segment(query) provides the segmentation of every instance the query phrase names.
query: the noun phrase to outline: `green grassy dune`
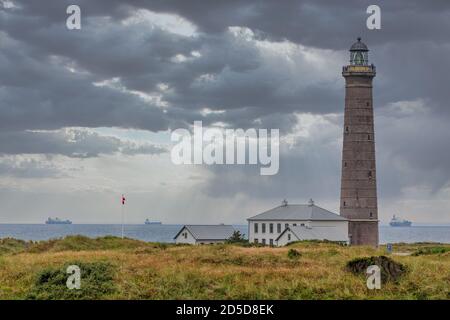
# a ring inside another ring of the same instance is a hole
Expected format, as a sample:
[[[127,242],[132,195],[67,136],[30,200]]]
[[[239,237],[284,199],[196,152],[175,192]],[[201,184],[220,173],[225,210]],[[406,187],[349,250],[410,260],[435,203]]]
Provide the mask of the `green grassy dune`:
[[[377,249],[368,247],[348,247],[326,242],[300,242],[282,248],[256,247],[230,244],[197,246],[151,243],[136,240],[105,237],[94,239],[81,236],[71,236],[66,238],[39,242],[27,242],[14,239],[0,239],[0,299],[450,299],[450,245],[426,243],[394,245],[394,254],[387,255],[384,248]],[[347,264],[358,264],[365,261],[381,261],[379,256],[386,256],[399,264],[404,272],[399,278],[383,283],[381,290],[368,290],[365,275],[351,272]],[[69,265],[78,265],[81,270],[81,290],[69,290],[66,286],[67,277],[66,270]]]

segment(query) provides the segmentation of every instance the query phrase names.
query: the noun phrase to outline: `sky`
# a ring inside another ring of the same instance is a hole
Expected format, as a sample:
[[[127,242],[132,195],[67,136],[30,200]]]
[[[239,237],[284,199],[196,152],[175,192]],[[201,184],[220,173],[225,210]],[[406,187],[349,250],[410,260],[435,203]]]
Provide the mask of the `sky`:
[[[344,92],[342,66],[348,64],[350,45],[360,36],[370,49],[369,60],[377,66],[374,90],[379,218],[384,224],[395,214],[419,223],[450,223],[450,37],[450,4],[447,0],[345,1],[264,1],[242,0],[213,1],[129,0],[67,0],[52,1],[0,0],[0,223],[41,223],[49,216],[71,219],[75,223],[120,223],[120,197],[125,193],[127,223],[141,223],[147,218],[168,223],[245,223],[247,218],[278,205],[285,199],[290,203],[305,203],[311,198],[320,206],[339,213],[339,204]],[[277,175],[262,176],[256,165],[174,165],[170,158],[170,133],[177,128],[191,129],[195,120],[208,127],[280,129],[280,167]],[[81,30],[69,30],[66,26],[67,6],[77,4],[81,10]],[[368,30],[366,8],[373,3],[381,7],[381,30]]]

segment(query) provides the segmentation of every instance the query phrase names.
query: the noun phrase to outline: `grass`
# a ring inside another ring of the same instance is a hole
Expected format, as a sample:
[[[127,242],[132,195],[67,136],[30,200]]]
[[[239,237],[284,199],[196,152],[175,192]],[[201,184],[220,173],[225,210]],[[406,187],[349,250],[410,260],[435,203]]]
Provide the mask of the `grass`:
[[[415,256],[425,255],[440,254],[444,254],[448,252],[450,252],[450,247],[447,247],[439,246],[437,247],[430,247],[420,248],[413,253],[412,255]]]
[[[422,244],[394,244],[394,252],[406,252],[411,254],[401,256],[389,255],[390,259],[404,266],[407,271],[396,281],[384,283],[381,290],[367,290],[365,276],[352,273],[346,269],[351,260],[387,255],[384,248],[377,249],[369,247],[347,247],[325,242],[301,242],[280,248],[276,248],[230,244],[197,246],[149,243],[134,240],[111,237],[92,239],[81,236],[71,236],[63,239],[38,242],[27,242],[10,239],[0,240],[0,299],[450,299],[450,245]],[[69,264],[79,265],[82,271],[82,290],[69,290],[64,286],[68,276],[65,271]],[[447,248],[445,252],[415,255],[410,255],[418,250],[430,250],[434,247]]]
[[[34,285],[28,293],[26,298],[36,300],[54,300],[69,299],[73,300],[80,299],[96,299],[105,298],[114,293],[116,289],[113,280],[113,265],[106,262],[97,262],[89,263],[77,261],[67,263],[61,267],[55,267],[45,268],[37,274]],[[67,271],[70,265],[75,265],[79,267],[81,271],[81,280],[79,290],[74,289],[68,290],[67,285],[68,274]]]

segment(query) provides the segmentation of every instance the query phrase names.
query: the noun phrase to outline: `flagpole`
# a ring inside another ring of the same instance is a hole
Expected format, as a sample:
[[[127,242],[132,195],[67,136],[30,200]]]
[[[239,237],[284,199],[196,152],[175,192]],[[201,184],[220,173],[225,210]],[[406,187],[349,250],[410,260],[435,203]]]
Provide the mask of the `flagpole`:
[[[121,205],[122,203],[121,214],[121,238],[124,239],[124,222],[125,218],[124,215],[125,199],[124,195],[122,193]]]
[[[124,204],[122,204],[122,211],[121,209],[122,213],[121,211],[122,214],[121,221],[122,219],[121,223],[122,221],[121,232],[121,238],[124,239]]]

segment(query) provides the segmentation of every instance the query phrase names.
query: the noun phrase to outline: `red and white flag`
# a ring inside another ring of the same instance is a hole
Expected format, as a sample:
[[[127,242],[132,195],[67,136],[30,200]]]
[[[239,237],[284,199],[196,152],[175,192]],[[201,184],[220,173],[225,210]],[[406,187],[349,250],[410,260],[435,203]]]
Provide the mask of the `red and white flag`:
[[[122,205],[125,205],[125,202],[126,200],[123,194],[122,196],[122,200],[121,198],[122,202]]]

